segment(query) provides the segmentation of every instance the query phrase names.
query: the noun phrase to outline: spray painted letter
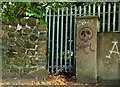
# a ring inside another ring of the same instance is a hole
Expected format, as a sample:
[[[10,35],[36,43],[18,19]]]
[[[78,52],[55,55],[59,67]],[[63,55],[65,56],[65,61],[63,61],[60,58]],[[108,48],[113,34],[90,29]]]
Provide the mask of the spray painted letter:
[[[119,42],[113,41],[112,40],[113,45],[112,49],[108,52],[110,52],[109,56],[105,56],[108,58],[111,58],[111,54],[115,53],[118,54],[118,60],[120,60],[120,55],[117,44]],[[117,50],[114,50],[115,49]]]

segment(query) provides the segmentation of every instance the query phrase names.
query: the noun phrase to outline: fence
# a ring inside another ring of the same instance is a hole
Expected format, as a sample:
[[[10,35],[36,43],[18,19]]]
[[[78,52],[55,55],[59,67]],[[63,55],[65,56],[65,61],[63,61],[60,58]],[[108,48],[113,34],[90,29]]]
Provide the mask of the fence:
[[[72,71],[73,72],[75,71],[76,53],[76,16],[81,16],[94,15],[92,16],[98,15],[100,18],[100,32],[107,32],[111,31],[115,32],[116,31],[120,31],[120,4],[119,2],[109,3],[104,3],[104,2],[98,5],[94,4],[90,5],[90,4],[86,6],[77,6],[79,7],[74,6],[62,8],[58,8],[58,9],[57,13],[50,9],[46,9],[45,19],[48,24],[48,61],[47,68],[48,66],[48,71],[52,73],[62,71],[68,72]]]

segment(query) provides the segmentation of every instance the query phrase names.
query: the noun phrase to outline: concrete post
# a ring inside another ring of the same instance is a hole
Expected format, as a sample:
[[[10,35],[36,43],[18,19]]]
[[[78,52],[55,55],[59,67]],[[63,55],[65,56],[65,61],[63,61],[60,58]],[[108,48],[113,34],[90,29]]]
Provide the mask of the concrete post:
[[[97,33],[99,30],[99,23],[98,16],[86,16],[82,17],[77,17],[77,36],[76,51],[76,70],[77,82],[84,83],[96,83],[97,75],[97,68],[96,64],[97,65],[96,61],[97,51]]]

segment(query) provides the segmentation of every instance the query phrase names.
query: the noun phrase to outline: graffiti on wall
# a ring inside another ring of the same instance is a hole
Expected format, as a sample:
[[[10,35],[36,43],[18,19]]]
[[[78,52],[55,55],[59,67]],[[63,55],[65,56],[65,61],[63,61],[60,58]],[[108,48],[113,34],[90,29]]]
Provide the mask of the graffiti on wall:
[[[76,26],[79,27],[82,25],[89,24],[93,24],[93,20],[85,19],[83,20],[79,20],[78,23],[80,23]]]
[[[94,51],[91,46],[92,45],[90,41],[91,40],[93,36],[93,32],[91,28],[87,27],[85,27],[81,29],[78,33],[78,34],[80,41],[77,45],[77,50],[81,50],[80,49],[84,50],[85,55],[86,54],[89,54],[88,50],[93,51]]]
[[[116,41],[112,41],[113,45],[111,50],[109,51],[109,55],[105,57],[112,59],[111,58],[111,56],[113,53],[118,55],[118,60],[120,60],[120,53],[118,48],[118,44],[117,46],[118,42]]]

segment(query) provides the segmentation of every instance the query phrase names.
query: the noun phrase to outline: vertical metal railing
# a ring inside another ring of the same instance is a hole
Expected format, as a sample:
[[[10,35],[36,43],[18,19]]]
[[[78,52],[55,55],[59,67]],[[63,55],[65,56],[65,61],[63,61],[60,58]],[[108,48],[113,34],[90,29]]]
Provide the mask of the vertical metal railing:
[[[48,34],[48,64],[47,62],[48,66],[48,73],[49,71],[49,67],[50,55],[50,49],[51,51],[50,46],[50,39],[51,27],[51,9],[49,9],[49,24],[48,31],[49,29]]]
[[[60,48],[61,46],[60,51],[60,71],[62,71],[62,68],[63,64],[62,66],[63,55],[62,57],[63,53],[63,16],[64,8],[62,8],[62,12],[61,25],[61,41]]]
[[[56,72],[58,72],[58,60],[59,56],[58,58],[59,51],[58,49],[59,47],[59,20],[60,16],[59,15],[60,9],[58,7],[57,19],[57,43],[56,56]]]
[[[103,13],[102,26],[102,31],[105,32],[105,3],[103,3]]]
[[[118,19],[118,31],[120,31],[120,0],[119,2],[119,8]]]
[[[110,20],[111,8],[111,4],[109,2],[108,7],[108,31],[110,31]]]
[[[79,6],[79,16],[81,16],[81,6]]]
[[[66,7],[66,23],[65,36],[65,72],[67,69],[67,41],[68,37],[67,39],[68,35],[68,7]]]
[[[93,16],[95,16],[95,3],[93,6]]]
[[[80,6],[77,8],[76,6],[72,6],[63,8],[58,8],[58,10],[57,12],[53,12],[53,10],[49,9],[46,10],[46,15],[45,19],[47,23],[48,22],[48,58],[48,71],[52,72],[53,74],[54,70],[57,72],[60,70],[62,70],[64,68],[66,72],[68,69],[68,67],[75,65],[76,46],[76,16],[87,16],[91,15],[96,16],[97,14],[100,18],[101,23],[100,26],[102,28],[100,28],[102,32],[109,31],[120,31],[120,3],[108,3],[107,6],[105,2],[102,2],[104,3],[98,5],[94,4],[92,5],[90,4],[86,6]],[[118,19],[118,20],[115,19],[119,18]],[[74,53],[73,54],[73,55],[70,54]],[[74,57],[71,56],[75,55],[74,56]],[[117,28],[119,29],[116,29]],[[66,45],[63,45],[64,44]]]
[[[116,15],[116,3],[114,3],[113,14],[113,31],[115,31],[115,27]]]
[[[52,36],[52,74],[54,71],[53,72],[54,67],[54,44],[55,32],[55,12],[53,12],[53,24],[52,29],[53,27]]]
[[[75,66],[76,62],[76,56],[75,58],[76,52],[76,21],[77,11],[77,7],[75,5],[75,11],[74,18],[75,16],[74,23],[74,36],[73,34],[74,38],[74,61],[73,66]]]
[[[72,5],[70,8],[70,28],[69,37],[70,35],[69,44],[69,58],[68,56],[69,60],[69,65],[71,68],[71,59],[72,47],[71,49],[72,43]]]
[[[86,15],[86,6],[84,6],[84,15]]]
[[[89,15],[91,15],[91,5],[89,5]]]
[[[100,18],[100,5],[98,5],[98,15]]]

